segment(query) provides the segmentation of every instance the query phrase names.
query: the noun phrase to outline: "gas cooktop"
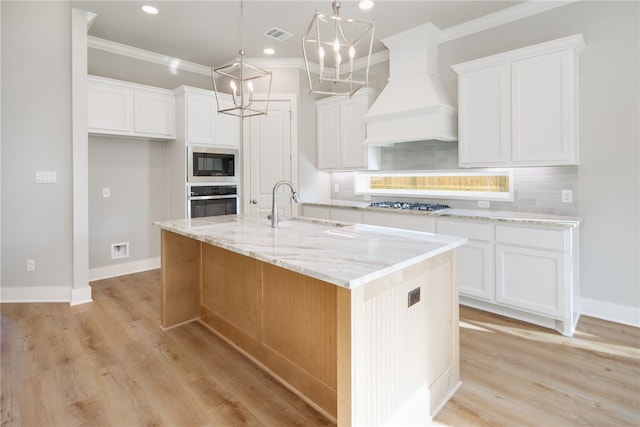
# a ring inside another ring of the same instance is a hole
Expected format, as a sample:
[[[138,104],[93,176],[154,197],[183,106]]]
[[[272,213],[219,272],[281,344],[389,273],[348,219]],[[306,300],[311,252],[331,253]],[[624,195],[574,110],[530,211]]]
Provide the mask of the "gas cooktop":
[[[400,202],[384,201],[382,202],[373,202],[368,206],[373,207],[387,208],[398,209],[419,210],[428,211],[435,211],[443,209],[449,209],[450,206],[443,204],[416,203]]]

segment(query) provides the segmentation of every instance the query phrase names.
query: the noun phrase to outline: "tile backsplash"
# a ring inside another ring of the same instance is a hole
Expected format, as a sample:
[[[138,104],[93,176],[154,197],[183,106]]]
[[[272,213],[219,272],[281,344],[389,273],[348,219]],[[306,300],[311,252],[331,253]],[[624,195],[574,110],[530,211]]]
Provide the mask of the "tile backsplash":
[[[490,210],[518,211],[525,212],[551,214],[579,217],[579,166],[556,166],[554,167],[523,167],[513,168],[514,202],[490,202]],[[392,147],[382,147],[382,170],[458,170],[457,142],[425,141],[399,144]],[[352,172],[336,172],[331,174],[332,199],[352,201],[364,201],[363,196],[357,196],[353,194],[354,189]],[[412,202],[444,203],[456,208],[478,209],[478,205],[476,200],[409,198],[401,196],[394,199]],[[567,203],[562,202],[562,190],[572,190],[572,202]],[[372,196],[370,201],[395,200],[389,196]],[[337,183],[339,192],[333,192]]]

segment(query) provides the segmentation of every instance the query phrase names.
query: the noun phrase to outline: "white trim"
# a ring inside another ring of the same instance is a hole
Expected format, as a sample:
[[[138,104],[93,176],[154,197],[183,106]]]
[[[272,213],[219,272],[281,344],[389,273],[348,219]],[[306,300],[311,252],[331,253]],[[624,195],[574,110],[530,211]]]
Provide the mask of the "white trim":
[[[580,0],[566,0],[564,1],[530,1],[478,18],[463,23],[446,29],[441,31],[439,35],[438,42],[443,43],[484,31],[503,25],[574,3]]]
[[[161,263],[159,257],[125,263],[121,263],[102,267],[94,268],[89,270],[89,280],[92,281],[98,280],[146,271],[158,268],[160,268]]]
[[[92,288],[88,286],[88,287],[80,289],[72,289],[71,294],[70,305],[73,306],[86,303],[92,302]]]
[[[209,76],[211,75],[211,67],[171,57],[158,53],[91,36],[88,36],[88,47],[111,53],[129,57],[140,60],[167,66],[172,70],[181,70],[198,74]],[[254,65],[266,68],[283,68],[304,69],[304,61],[300,58],[276,58],[272,59],[258,58],[247,58],[246,61]]]
[[[438,43],[443,43],[467,36],[548,11],[573,3],[581,0],[548,1],[533,0],[439,31]],[[179,69],[181,70],[209,76],[211,72],[211,67],[171,57],[158,53],[141,49],[92,36],[88,36],[88,47],[104,51],[166,66],[173,70]],[[286,68],[305,69],[303,58],[288,58],[274,59],[256,58],[250,59],[246,61],[264,68]],[[388,61],[389,57],[388,50],[384,50],[371,55],[370,66]],[[364,68],[367,60],[361,57],[355,64],[356,69]],[[311,62],[310,67],[312,71],[317,70],[318,65]],[[88,25],[92,23],[90,15]]]
[[[112,53],[162,65],[165,65],[172,70],[181,70],[209,76],[211,73],[211,67],[206,66],[182,60],[178,58],[174,58],[161,54],[110,41],[92,36],[88,36],[88,47]]]
[[[73,282],[71,292],[67,300],[74,304],[91,301],[91,290],[88,277],[89,261],[89,251],[88,172],[88,83],[87,70],[88,58],[87,39],[88,21],[92,21],[91,13],[78,9],[72,8],[72,66],[71,73],[72,105],[72,208],[73,246],[72,250],[73,260]]]
[[[41,302],[45,303],[64,302],[70,302],[71,298],[71,287],[35,287],[24,286],[20,287],[4,287],[0,288],[0,303],[37,303]]]
[[[623,305],[582,297],[580,298],[581,306],[581,314],[592,317],[623,324],[640,328],[640,308],[636,307]]]

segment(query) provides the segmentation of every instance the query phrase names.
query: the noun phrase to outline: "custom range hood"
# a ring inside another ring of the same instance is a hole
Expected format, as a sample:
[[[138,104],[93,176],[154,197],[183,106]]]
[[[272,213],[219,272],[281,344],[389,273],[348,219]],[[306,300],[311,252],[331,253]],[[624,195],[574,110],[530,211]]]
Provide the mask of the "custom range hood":
[[[428,140],[457,141],[457,110],[452,106],[444,86],[439,79],[438,64],[438,37],[440,30],[433,24],[427,23],[384,39],[381,41],[389,50],[389,81],[364,118],[367,125],[367,137],[363,143],[371,145],[392,145],[397,143]]]

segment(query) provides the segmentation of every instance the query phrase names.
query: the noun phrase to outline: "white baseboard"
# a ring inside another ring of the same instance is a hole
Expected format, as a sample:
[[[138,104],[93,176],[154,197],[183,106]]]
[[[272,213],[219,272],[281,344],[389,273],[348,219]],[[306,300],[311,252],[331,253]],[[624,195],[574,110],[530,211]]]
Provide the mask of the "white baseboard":
[[[71,286],[67,287],[26,287],[0,287],[0,303],[52,303],[63,302],[75,305],[91,302],[92,298],[91,287],[89,286],[75,290]],[[160,267],[160,257],[128,263],[118,264],[113,266],[103,267],[89,270],[89,281],[97,280],[145,271]]]
[[[580,308],[581,314],[597,318],[640,328],[640,308],[636,307],[622,305],[581,297],[580,300]]]
[[[123,275],[136,273],[153,269],[160,268],[161,263],[159,257],[126,263],[121,263],[110,266],[100,267],[89,270],[89,281],[93,281],[98,280],[115,277]]]
[[[70,302],[71,298],[71,287],[0,287],[0,302],[5,303],[33,303]]]

